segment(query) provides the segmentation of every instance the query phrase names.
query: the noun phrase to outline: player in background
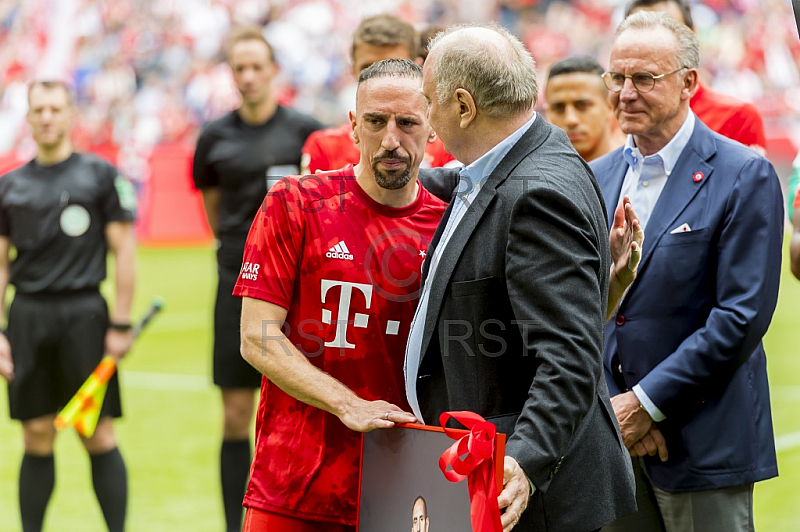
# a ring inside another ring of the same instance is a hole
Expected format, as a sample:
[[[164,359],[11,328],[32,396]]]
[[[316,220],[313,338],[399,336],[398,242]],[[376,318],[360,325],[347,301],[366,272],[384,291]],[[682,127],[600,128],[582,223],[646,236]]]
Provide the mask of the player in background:
[[[248,508],[244,531],[270,530],[343,532],[355,530],[361,432],[414,420],[405,401],[402,370],[404,347],[417,299],[421,263],[446,205],[417,183],[417,172],[433,133],[427,121],[427,103],[421,93],[421,67],[409,59],[393,59],[375,63],[360,74],[355,111],[350,114],[352,132],[361,155],[359,163],[341,170],[286,179],[271,190],[248,235],[242,271],[234,293],[243,297],[242,330],[242,356],[264,375],[257,421],[257,443],[250,482],[244,504]]]
[[[602,80],[603,68],[594,58],[583,56],[574,56],[555,63],[550,69],[545,89],[547,119],[566,132],[572,145],[583,159],[588,162],[601,156],[624,144],[625,137],[620,133],[608,99],[608,91]]]
[[[353,74],[357,78],[362,71],[377,61],[394,58],[422,61],[419,57],[419,36],[410,24],[392,14],[380,14],[363,20],[358,27],[353,36],[351,55]],[[354,144],[350,123],[338,127],[319,131],[311,134],[303,147],[303,157],[302,174],[312,174],[319,170],[325,171],[343,168],[345,165],[358,163],[360,156],[359,148]],[[420,168],[439,168],[453,163],[454,158],[446,152],[440,140],[436,136],[425,146],[425,155]]]
[[[206,126],[198,140],[193,165],[194,184],[202,193],[207,220],[217,240],[218,287],[214,313],[213,378],[216,385],[220,387],[224,410],[223,439],[220,454],[220,471],[227,532],[241,530],[242,513],[241,504],[247,482],[251,457],[250,432],[254,411],[255,395],[262,377],[240,357],[239,319],[241,312],[241,301],[231,295],[239,272],[247,233],[271,181],[299,172],[302,145],[310,133],[322,126],[314,119],[278,104],[273,96],[272,81],[278,70],[271,47],[264,38],[259,27],[236,30],[230,38],[227,57],[243,102],[239,108]]]
[[[56,413],[70,400],[106,353],[119,359],[131,348],[133,337],[130,316],[135,277],[135,245],[133,227],[135,197],[132,185],[120,175],[116,168],[92,155],[74,153],[70,133],[75,111],[68,87],[59,81],[34,81],[28,91],[28,121],[39,150],[34,160],[0,178],[0,301],[4,300],[8,283],[17,289],[8,314],[8,330],[0,333],[0,373],[8,382],[10,417],[22,421],[24,450],[19,479],[19,503],[23,532],[41,531],[47,507],[55,482],[54,445]],[[94,436],[80,439],[90,458],[94,490],[110,532],[124,531],[127,497],[127,472],[114,435],[112,418],[121,416],[119,387],[116,374],[110,380]],[[115,298],[111,319],[98,285],[106,278],[106,257],[109,249],[114,256]],[[16,250],[16,258],[8,260],[12,245]],[[8,515],[2,517],[4,527],[10,526]],[[0,304],[0,323],[6,310]]]

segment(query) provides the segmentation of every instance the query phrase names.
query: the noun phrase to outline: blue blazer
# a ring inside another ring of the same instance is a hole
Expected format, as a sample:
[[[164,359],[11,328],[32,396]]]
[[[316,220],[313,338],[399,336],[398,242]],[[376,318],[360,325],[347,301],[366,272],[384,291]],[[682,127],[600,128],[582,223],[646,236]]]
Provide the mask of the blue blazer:
[[[653,484],[668,492],[687,492],[741,485],[777,476],[777,469],[763,341],[777,302],[783,237],[783,207],[779,179],[769,161],[743,145],[716,134],[697,119],[692,137],[677,161],[648,222],[638,276],[606,330],[604,369],[611,396],[621,393],[621,380],[628,390],[638,383],[667,418],[658,424],[666,440],[670,458],[663,464],[655,457],[645,457],[645,466]],[[620,148],[590,164],[604,193],[610,225],[628,166]],[[613,379],[612,363],[621,369],[621,378]],[[692,231],[670,233],[686,223]]]

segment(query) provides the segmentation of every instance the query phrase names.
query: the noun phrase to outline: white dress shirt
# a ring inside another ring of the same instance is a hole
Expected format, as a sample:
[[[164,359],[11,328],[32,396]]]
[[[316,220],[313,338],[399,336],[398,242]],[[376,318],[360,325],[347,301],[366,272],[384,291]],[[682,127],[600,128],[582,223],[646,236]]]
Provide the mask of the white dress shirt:
[[[629,196],[642,228],[645,229],[657,202],[677,161],[693,134],[695,123],[695,114],[690,110],[684,123],[672,139],[659,152],[644,157],[635,145],[632,134],[627,136],[623,154],[629,166],[620,193],[620,204],[625,195]],[[662,421],[667,418],[652,401],[641,386],[637,383],[632,390],[642,405],[654,421]]]

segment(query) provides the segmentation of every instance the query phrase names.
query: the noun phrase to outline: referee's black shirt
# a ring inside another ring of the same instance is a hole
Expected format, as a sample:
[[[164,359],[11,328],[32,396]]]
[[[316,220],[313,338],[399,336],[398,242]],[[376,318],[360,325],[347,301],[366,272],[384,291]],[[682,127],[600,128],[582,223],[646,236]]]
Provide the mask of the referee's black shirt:
[[[252,126],[244,122],[236,110],[207,125],[198,140],[193,165],[193,179],[197,189],[220,187],[220,207],[217,235],[220,243],[218,258],[220,265],[239,270],[246,239],[253,220],[266,195],[269,175],[271,183],[286,175],[299,173],[303,145],[308,135],[322,127],[320,123],[311,117],[279,105],[274,115],[262,125]]]
[[[35,160],[0,178],[0,235],[8,237],[18,254],[11,264],[10,281],[19,293],[35,294],[71,292],[96,288],[106,275],[107,245],[105,235],[105,224],[115,221],[132,221],[134,206],[131,187],[112,165],[92,155],[73,153],[68,159],[51,166],[40,166]],[[120,199],[126,204],[124,209]]]

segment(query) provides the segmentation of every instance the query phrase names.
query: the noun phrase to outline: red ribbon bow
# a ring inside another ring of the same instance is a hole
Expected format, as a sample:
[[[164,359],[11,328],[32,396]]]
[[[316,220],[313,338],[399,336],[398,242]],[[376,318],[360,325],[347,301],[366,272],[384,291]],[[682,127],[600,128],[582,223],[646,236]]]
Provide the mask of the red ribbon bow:
[[[447,436],[457,441],[440,456],[439,466],[447,480],[456,483],[468,478],[468,488],[470,499],[470,515],[473,532],[502,532],[495,472],[494,461],[496,426],[484,420],[480,415],[466,411],[445,412],[440,415],[439,422]],[[452,418],[465,426],[470,432],[464,436],[462,431],[447,428],[446,424]]]

